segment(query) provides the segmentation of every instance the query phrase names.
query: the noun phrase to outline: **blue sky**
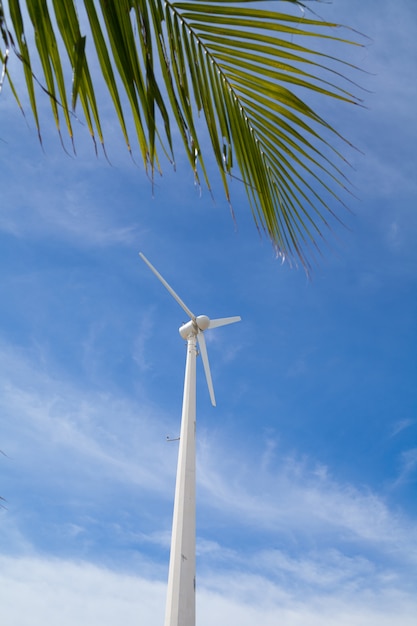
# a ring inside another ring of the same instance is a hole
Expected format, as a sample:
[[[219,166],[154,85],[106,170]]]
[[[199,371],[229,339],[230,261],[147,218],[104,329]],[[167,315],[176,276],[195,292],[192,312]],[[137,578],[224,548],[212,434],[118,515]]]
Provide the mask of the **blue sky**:
[[[417,607],[415,582],[417,525],[416,488],[417,450],[416,382],[417,378],[416,125],[417,8],[411,0],[398,7],[385,0],[378,3],[342,0],[320,7],[323,17],[348,24],[371,38],[354,59],[364,70],[366,109],[327,106],[323,111],[360,150],[346,152],[353,167],[349,174],[357,197],[344,217],[347,228],[335,226],[311,277],[276,258],[268,241],[256,232],[242,188],[233,182],[234,223],[219,184],[214,184],[214,202],[206,189],[198,190],[180,156],[176,174],[166,165],[153,191],[142,170],[131,162],[110,117],[105,118],[106,143],[112,166],[102,157],[96,158],[84,128],[77,129],[77,159],[64,154],[46,113],[43,124],[44,150],[40,148],[31,120],[25,123],[6,87],[0,97],[0,285],[0,450],[0,494],[8,500],[0,515],[0,598],[5,625],[23,626],[59,622],[62,626],[157,625],[163,622],[177,448],[165,438],[178,436],[185,357],[184,345],[176,330],[184,320],[183,312],[137,256],[141,249],[194,311],[214,317],[241,315],[242,323],[206,333],[218,408],[211,407],[200,362],[198,366],[198,411],[197,599],[198,625],[225,625],[381,626],[414,624]]]

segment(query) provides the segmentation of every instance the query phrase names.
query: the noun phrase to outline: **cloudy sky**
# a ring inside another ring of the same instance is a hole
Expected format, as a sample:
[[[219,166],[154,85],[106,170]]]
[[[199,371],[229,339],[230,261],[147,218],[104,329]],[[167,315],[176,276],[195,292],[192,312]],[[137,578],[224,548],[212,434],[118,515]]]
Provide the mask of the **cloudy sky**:
[[[414,0],[390,1],[336,0],[319,8],[322,17],[347,24],[370,37],[354,59],[366,72],[359,76],[366,108],[330,105],[323,111],[359,150],[347,151],[354,194],[343,227],[335,226],[309,281],[303,271],[281,263],[253,225],[245,195],[237,182],[233,183],[234,223],[219,184],[214,183],[214,196],[197,188],[180,157],[176,174],[166,165],[154,188],[127,154],[111,117],[105,117],[106,142],[111,165],[101,156],[97,159],[84,127],[77,130],[77,158],[65,154],[45,113],[42,150],[31,120],[22,118],[6,85],[0,97],[0,450],[0,495],[7,499],[0,513],[0,606],[4,626],[35,626],[58,623],[62,626],[160,626],[163,622],[177,451],[177,443],[165,440],[179,435],[185,347],[177,331],[185,315],[137,255],[141,249],[194,311],[215,317],[241,315],[243,322],[206,334],[218,407],[211,407],[201,366],[198,362],[197,608],[199,625],[372,626],[414,625],[416,613],[417,525],[416,486],[417,452],[416,377],[417,353],[416,149],[417,141],[417,9]]]

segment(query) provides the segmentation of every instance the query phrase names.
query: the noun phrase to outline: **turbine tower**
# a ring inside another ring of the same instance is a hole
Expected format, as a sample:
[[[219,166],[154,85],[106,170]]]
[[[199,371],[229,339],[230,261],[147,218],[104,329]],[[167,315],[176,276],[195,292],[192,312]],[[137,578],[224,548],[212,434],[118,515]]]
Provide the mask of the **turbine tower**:
[[[202,359],[212,406],[216,405],[204,334],[206,330],[241,321],[240,316],[210,320],[205,314],[196,317],[143,254],[139,255],[191,319],[178,329],[182,338],[187,341],[187,350],[184,385],[180,438],[175,493],[166,607],[164,626],[195,626],[195,539],[196,535],[195,520],[195,436],[196,414],[196,370],[197,342]]]

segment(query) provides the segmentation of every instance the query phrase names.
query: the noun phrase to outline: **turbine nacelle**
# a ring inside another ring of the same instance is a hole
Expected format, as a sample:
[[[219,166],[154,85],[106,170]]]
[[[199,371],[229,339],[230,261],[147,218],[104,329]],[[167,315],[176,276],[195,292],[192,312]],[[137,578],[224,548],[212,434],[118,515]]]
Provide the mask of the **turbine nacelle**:
[[[190,320],[190,321],[184,324],[179,328],[179,332],[181,336],[184,340],[187,340],[191,335],[197,336],[199,329],[196,323],[192,320]]]
[[[192,335],[196,335],[197,336],[200,332],[204,331],[210,327],[210,320],[208,316],[204,315],[200,315],[195,318],[184,324],[179,328],[179,332],[182,338],[186,340]]]

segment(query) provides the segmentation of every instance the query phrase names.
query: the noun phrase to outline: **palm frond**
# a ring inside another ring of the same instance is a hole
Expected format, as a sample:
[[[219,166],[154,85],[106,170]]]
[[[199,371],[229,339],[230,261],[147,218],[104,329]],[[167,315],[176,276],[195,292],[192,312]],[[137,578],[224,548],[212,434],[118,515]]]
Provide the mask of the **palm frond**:
[[[40,124],[37,106],[36,82],[49,94],[54,121],[59,131],[63,120],[72,141],[73,135],[73,112],[79,100],[92,138],[104,142],[96,93],[96,78],[89,70],[92,44],[127,147],[133,149],[126,119],[127,111],[133,122],[137,141],[145,168],[154,173],[155,167],[160,168],[159,153],[161,149],[174,161],[174,127],[179,132],[188,160],[198,181],[202,175],[209,187],[207,154],[214,156],[226,196],[230,201],[230,178],[240,178],[245,186],[254,218],[259,229],[266,231],[279,254],[299,259],[308,266],[311,246],[316,246],[342,198],[346,183],[344,157],[335,146],[341,145],[338,133],[308,102],[319,97],[351,104],[359,104],[350,75],[355,66],[327,52],[329,48],[358,44],[354,38],[340,38],[338,26],[292,10],[306,7],[295,0],[277,0],[286,11],[271,10],[273,3],[260,0],[203,1],[121,0],[110,2],[106,0],[10,0],[0,2],[0,30],[3,47],[1,58],[4,66],[11,49],[23,64],[30,106],[39,132]],[[31,61],[36,52],[42,75],[35,72]],[[65,68],[68,61],[72,74],[71,86],[65,79]],[[84,12],[81,20],[77,8]]]

